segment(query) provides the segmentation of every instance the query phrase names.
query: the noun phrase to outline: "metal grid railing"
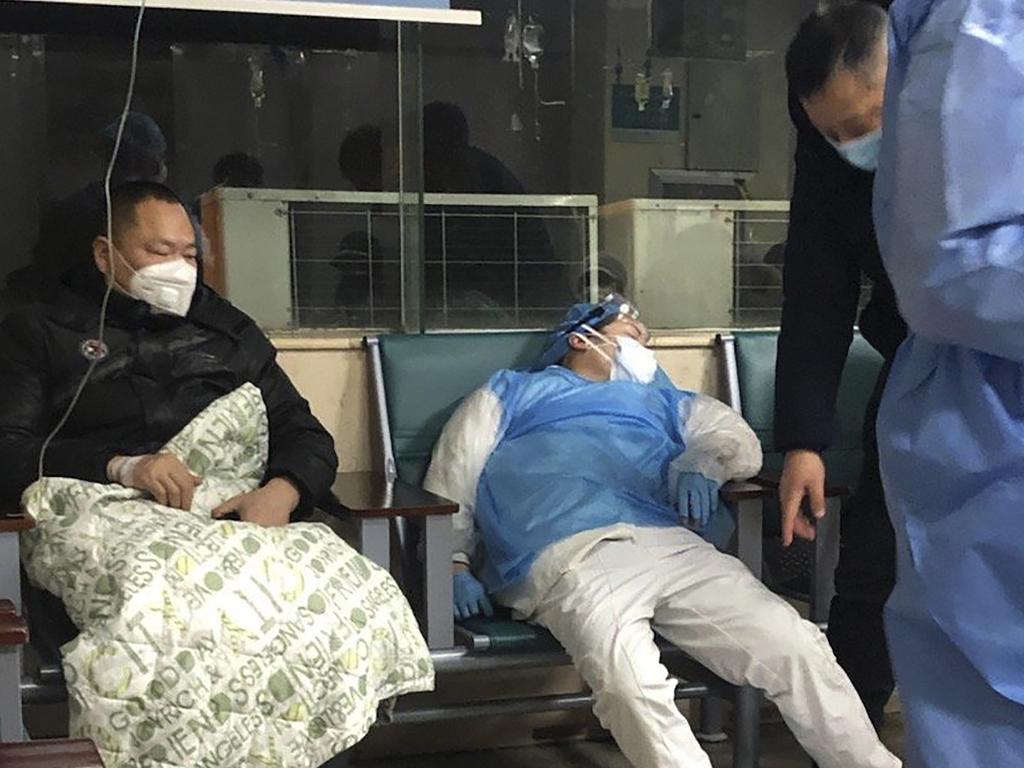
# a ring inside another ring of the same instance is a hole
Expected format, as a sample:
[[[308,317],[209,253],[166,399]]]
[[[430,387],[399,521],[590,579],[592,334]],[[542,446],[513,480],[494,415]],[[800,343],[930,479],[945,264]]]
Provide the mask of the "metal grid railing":
[[[422,289],[424,318],[427,328],[546,327],[559,318],[569,304],[580,299],[587,286],[586,276],[596,255],[596,199],[591,197],[426,195],[423,227],[425,258]],[[340,200],[290,201],[288,207],[291,248],[292,321],[296,327],[400,328],[404,291],[410,290],[403,277],[398,204]]]
[[[780,325],[783,301],[782,279],[788,224],[788,211],[781,208],[777,210],[737,211],[734,221],[733,262],[733,297],[732,317],[735,327],[763,327]],[[870,295],[870,286],[866,281],[861,290],[860,307],[865,305]]]
[[[782,297],[782,272],[784,249],[788,225],[788,210],[735,211],[733,231],[733,301],[732,314],[734,325],[741,327],[777,325],[781,319]]]

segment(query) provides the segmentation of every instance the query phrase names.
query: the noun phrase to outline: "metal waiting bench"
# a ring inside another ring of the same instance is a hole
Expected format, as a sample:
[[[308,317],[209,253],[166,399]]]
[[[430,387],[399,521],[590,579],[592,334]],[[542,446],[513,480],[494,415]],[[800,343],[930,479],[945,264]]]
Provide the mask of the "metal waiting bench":
[[[439,677],[455,672],[570,666],[571,660],[555,640],[541,627],[502,616],[454,623],[452,611],[451,554],[451,516],[457,510],[453,503],[427,493],[420,488],[434,444],[447,420],[461,400],[501,368],[520,368],[535,360],[547,334],[524,332],[387,335],[366,340],[385,477],[368,473],[341,477],[335,487],[342,509],[358,520],[362,551],[384,565],[392,565],[391,551],[397,552],[396,575],[420,615]],[[753,688],[728,685],[668,643],[661,643],[663,661],[678,680],[677,698],[703,701],[700,733],[713,738],[720,735],[720,696],[734,701],[733,764],[738,768],[755,768],[758,764],[761,693]],[[414,696],[401,700],[391,719],[395,724],[569,709],[587,709],[593,704],[589,692],[418,708]],[[749,484],[732,484],[723,489],[722,499],[735,510],[739,524],[737,555],[759,576],[762,550],[762,488]]]
[[[499,368],[521,366],[533,359],[545,335],[515,332],[385,337],[367,340],[368,361],[376,395],[381,457],[392,483],[378,474],[341,475],[334,489],[349,516],[357,519],[363,552],[378,562],[390,564],[392,530],[397,543],[395,569],[421,617],[438,673],[569,665],[569,659],[549,634],[532,625],[505,618],[472,620],[453,625],[451,609],[450,517],[456,506],[419,488],[435,440],[458,402]],[[811,619],[825,620],[832,594],[832,574],[838,551],[838,508],[848,486],[855,484],[862,454],[861,423],[882,360],[858,335],[854,341],[838,398],[836,437],[825,457],[830,483],[828,494],[831,514],[819,523],[819,537],[813,548]],[[718,338],[717,353],[728,401],[744,415],[764,444],[767,472],[757,481],[767,490],[775,488],[782,457],[773,450],[774,367],[778,331],[738,331]],[[41,673],[17,686],[8,678],[21,673],[20,646],[0,653],[0,713],[17,711],[20,717],[0,714],[3,741],[21,739],[20,703],[51,701],[65,696],[58,646],[75,634],[57,598],[29,589],[27,596],[33,646],[42,658]],[[756,766],[759,695],[750,689],[732,689],[668,645],[665,660],[681,678],[677,696],[703,699],[701,731],[706,735],[718,733],[720,713],[714,694],[732,696],[736,702],[735,765]],[[425,722],[466,717],[590,707],[590,695],[583,693],[416,709],[400,706],[392,718],[395,723]],[[737,508],[741,522],[738,555],[757,574],[761,574],[763,528],[770,529],[779,514],[772,506],[774,494],[746,486],[726,489],[725,500]],[[10,595],[16,613],[20,613],[18,535],[34,523],[14,510],[0,517],[0,592]],[[428,566],[421,578],[417,545],[422,537]]]

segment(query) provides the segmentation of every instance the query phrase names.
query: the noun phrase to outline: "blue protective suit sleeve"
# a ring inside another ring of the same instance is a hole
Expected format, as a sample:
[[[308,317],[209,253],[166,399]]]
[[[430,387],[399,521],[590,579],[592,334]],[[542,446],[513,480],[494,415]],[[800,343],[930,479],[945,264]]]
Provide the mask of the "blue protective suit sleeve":
[[[911,331],[932,342],[966,347],[1015,361],[1024,361],[1024,108],[1024,17],[1016,0],[898,0],[891,8],[890,60],[883,125],[885,137],[875,188],[875,217],[884,261]]]

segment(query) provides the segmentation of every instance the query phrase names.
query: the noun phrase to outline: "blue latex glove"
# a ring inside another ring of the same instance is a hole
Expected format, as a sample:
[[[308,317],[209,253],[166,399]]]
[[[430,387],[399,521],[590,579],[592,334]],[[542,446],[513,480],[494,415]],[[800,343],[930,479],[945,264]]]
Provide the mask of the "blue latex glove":
[[[720,484],[698,473],[681,473],[677,481],[677,507],[684,525],[698,532],[704,529],[708,523],[718,510]]]
[[[462,620],[482,614],[492,616],[494,612],[484,587],[469,571],[463,571],[453,574],[453,601],[455,618]]]

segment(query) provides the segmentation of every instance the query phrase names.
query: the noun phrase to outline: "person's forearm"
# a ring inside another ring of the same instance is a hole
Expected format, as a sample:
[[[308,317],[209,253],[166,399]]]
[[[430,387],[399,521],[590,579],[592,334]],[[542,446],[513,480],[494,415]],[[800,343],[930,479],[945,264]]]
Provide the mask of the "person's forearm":
[[[789,301],[784,309],[776,366],[774,416],[775,448],[782,451],[798,448],[824,449],[831,443],[837,394],[853,334],[853,318],[843,309],[823,306],[816,300]]]
[[[45,476],[67,477],[91,482],[108,483],[107,466],[109,461],[114,455],[114,451],[103,445],[87,439],[56,439],[47,448],[43,470]],[[38,479],[39,458],[44,442],[42,438],[17,435],[0,436],[0,463],[2,467],[4,495],[20,495],[30,485]]]
[[[280,500],[282,507],[288,509],[289,513],[292,513],[299,507],[302,496],[301,490],[293,481],[286,477],[282,476],[278,476],[271,479],[264,484],[263,488]]]
[[[326,445],[319,444],[315,441],[288,443],[272,443],[270,449],[270,458],[266,474],[266,482],[276,478],[284,478],[290,481],[300,493],[300,507],[305,509],[316,504],[328,494],[337,474],[337,459],[333,451],[333,441],[328,454]]]

